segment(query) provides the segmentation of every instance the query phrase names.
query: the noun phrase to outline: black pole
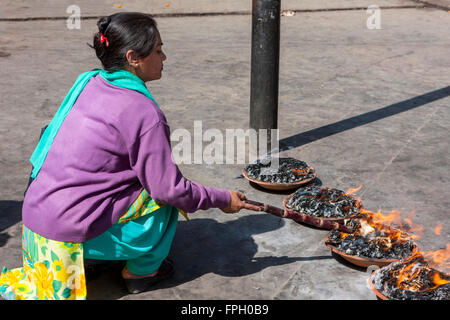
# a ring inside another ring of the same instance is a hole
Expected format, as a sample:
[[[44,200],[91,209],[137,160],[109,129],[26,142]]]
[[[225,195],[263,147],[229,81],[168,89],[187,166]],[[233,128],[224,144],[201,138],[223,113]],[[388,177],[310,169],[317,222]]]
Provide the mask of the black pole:
[[[252,0],[252,35],[251,58],[251,84],[250,107],[250,128],[257,129],[268,129],[268,147],[267,151],[271,151],[271,142],[270,129],[278,129],[278,102],[279,68],[280,34],[280,13],[281,1],[273,0]]]

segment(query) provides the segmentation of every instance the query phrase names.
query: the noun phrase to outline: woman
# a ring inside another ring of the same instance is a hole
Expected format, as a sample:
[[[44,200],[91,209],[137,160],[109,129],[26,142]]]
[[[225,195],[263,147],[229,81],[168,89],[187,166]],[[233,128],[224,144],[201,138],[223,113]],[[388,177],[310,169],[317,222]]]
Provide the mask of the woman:
[[[149,14],[124,12],[101,18],[97,24],[99,31],[94,35],[93,46],[104,70],[94,70],[80,75],[44,133],[30,160],[33,165],[32,182],[27,190],[23,205],[23,242],[24,268],[3,271],[0,277],[0,293],[7,298],[82,299],[86,297],[83,259],[114,260],[127,260],[122,275],[130,293],[148,291],[157,282],[173,275],[173,264],[167,258],[178,221],[178,211],[194,212],[200,209],[218,208],[227,213],[235,213],[243,209],[259,211],[259,208],[245,203],[246,196],[236,191],[210,188],[185,179],[172,159],[170,144],[170,131],[165,116],[145,86],[145,82],[160,79],[166,57],[162,49],[163,44],[155,22]]]

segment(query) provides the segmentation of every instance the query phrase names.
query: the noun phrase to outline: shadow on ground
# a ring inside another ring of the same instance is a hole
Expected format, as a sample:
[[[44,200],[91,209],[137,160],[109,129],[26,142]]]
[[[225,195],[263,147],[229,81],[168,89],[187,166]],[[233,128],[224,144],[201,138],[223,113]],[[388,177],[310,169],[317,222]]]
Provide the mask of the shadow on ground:
[[[212,273],[226,277],[238,277],[257,273],[269,267],[288,264],[298,261],[308,261],[334,258],[330,256],[296,257],[274,256],[269,252],[264,253],[264,248],[260,250],[251,236],[276,230],[282,227],[285,223],[282,219],[266,214],[253,214],[255,215],[242,216],[231,221],[221,223],[213,219],[202,218],[179,222],[176,234],[169,257],[173,260],[176,271],[173,278],[156,286],[155,289],[171,288],[194,280],[206,274]],[[97,279],[87,283],[88,299],[118,299],[128,294],[121,279],[119,269],[115,268]],[[257,252],[264,256],[254,257]]]
[[[420,107],[427,104],[450,96],[450,86],[447,86],[412,98],[372,111],[349,118],[333,123],[314,129],[297,134],[283,139],[279,141],[280,151],[284,151],[299,147],[317,140],[328,137],[335,134],[371,123],[388,117]]]
[[[4,200],[0,200],[0,247],[4,246],[8,241],[11,236],[4,231],[22,220],[22,206],[23,202],[21,201]]]

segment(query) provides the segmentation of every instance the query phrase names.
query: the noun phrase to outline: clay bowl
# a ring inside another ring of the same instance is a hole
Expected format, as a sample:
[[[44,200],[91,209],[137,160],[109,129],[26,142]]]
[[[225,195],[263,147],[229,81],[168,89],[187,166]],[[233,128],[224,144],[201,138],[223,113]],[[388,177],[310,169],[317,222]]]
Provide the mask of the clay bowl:
[[[300,187],[300,186],[308,183],[316,178],[317,174],[314,169],[313,167],[309,167],[313,172],[313,177],[304,180],[291,183],[273,183],[260,181],[249,177],[246,172],[244,168],[242,171],[242,175],[248,180],[266,189],[270,190],[274,190],[278,191],[295,189],[296,188]]]
[[[390,298],[389,298],[379,291],[375,286],[373,282],[373,278],[377,272],[380,272],[380,269],[373,271],[372,273],[368,279],[367,282],[371,290],[374,292],[378,299],[385,300],[394,300]]]
[[[337,254],[347,261],[355,265],[365,268],[375,265],[381,267],[388,265],[393,262],[397,262],[401,260],[399,259],[380,259],[361,257],[347,254],[339,250],[334,246],[328,243],[328,236],[326,236],[324,240],[325,241],[325,245],[333,252]]]
[[[344,221],[345,219],[349,219],[354,217],[358,215],[359,214],[354,214],[343,217],[331,218],[319,217],[315,217],[317,218],[326,221],[334,221],[340,223]],[[294,193],[290,195],[283,200],[283,208],[286,210],[290,211],[294,211],[302,213],[308,215],[305,213],[300,211],[289,209],[286,205],[288,200],[292,197]]]
[[[375,294],[379,299],[384,300],[391,300],[388,298],[379,291],[375,286],[372,279],[373,277],[376,272],[379,272],[379,270],[377,270],[373,272],[372,273],[368,279],[368,284],[370,288]]]

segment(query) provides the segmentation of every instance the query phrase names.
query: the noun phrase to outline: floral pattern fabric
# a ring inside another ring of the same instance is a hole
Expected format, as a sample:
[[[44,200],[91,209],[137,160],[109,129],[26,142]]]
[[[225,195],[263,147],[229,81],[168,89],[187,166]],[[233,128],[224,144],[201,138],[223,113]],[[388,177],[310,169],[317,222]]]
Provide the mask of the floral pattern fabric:
[[[22,233],[22,243],[23,267],[10,270],[4,267],[0,275],[0,295],[6,300],[85,300],[87,295],[84,268],[83,243],[74,243],[51,240],[35,233],[23,226]],[[144,189],[127,211],[116,223],[123,223],[147,215],[161,208],[164,204],[158,203],[150,197],[149,193]],[[187,214],[180,210],[178,211],[188,220]]]
[[[9,300],[59,300],[63,299],[72,300],[81,300],[86,299],[86,289],[83,258],[83,244],[63,242],[48,239],[35,233],[23,226],[22,235],[22,245],[23,267],[10,270],[4,268],[0,275],[0,295]]]

